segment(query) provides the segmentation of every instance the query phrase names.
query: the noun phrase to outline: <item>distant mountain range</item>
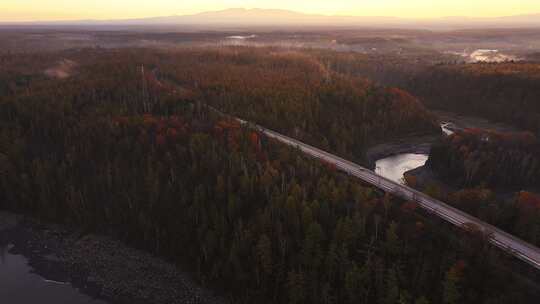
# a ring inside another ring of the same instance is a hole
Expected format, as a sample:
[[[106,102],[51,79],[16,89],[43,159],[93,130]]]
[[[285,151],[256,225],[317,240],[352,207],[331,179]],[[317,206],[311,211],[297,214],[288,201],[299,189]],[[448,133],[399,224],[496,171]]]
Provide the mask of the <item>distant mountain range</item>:
[[[253,9],[246,9],[236,8],[219,11],[206,12],[192,15],[182,15],[136,19],[114,20],[89,20],[67,21],[39,22],[11,23],[11,25],[48,25],[111,26],[193,26],[214,28],[219,26],[238,27],[256,26],[273,27],[300,26],[349,27],[381,27],[426,28],[476,28],[485,27],[490,28],[499,27],[503,28],[532,27],[540,27],[540,14],[525,15],[490,18],[451,17],[428,19],[414,19],[393,17],[353,16],[334,16],[306,14],[285,10]]]

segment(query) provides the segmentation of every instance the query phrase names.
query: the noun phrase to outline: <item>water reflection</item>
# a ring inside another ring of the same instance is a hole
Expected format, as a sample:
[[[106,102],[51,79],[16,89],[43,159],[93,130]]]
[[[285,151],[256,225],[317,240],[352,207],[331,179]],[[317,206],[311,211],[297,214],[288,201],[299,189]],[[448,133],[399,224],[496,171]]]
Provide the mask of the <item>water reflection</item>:
[[[406,154],[400,154],[381,159],[376,162],[376,167],[375,172],[380,175],[398,183],[404,184],[403,177],[405,172],[415,169],[424,165],[428,159],[428,155],[424,154],[416,154],[408,153]]]
[[[55,304],[59,303],[80,304],[84,303],[101,304],[106,304],[102,301],[93,299],[90,297],[81,293],[69,283],[47,280],[35,273],[32,267],[29,266],[28,261],[24,256],[11,253],[14,246],[10,244],[4,245],[0,244],[0,302],[12,304],[32,304],[36,303],[45,304]]]
[[[453,130],[455,127],[453,123],[449,122],[445,122],[441,123],[442,132],[447,136],[449,136],[455,133],[455,131]]]

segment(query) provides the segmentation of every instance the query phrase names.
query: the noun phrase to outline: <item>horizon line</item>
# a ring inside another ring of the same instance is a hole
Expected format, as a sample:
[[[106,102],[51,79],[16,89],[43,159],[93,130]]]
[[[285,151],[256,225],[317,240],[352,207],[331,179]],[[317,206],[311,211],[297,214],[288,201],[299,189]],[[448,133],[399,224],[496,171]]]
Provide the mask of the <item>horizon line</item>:
[[[8,21],[0,20],[0,24],[46,23],[67,22],[95,22],[118,21],[130,21],[159,18],[182,17],[188,17],[200,15],[208,13],[217,13],[237,10],[238,11],[259,11],[292,13],[309,17],[346,18],[384,18],[413,21],[433,21],[450,19],[466,19],[487,21],[501,18],[524,17],[540,15],[540,12],[521,14],[490,16],[478,16],[456,15],[425,17],[416,17],[384,15],[362,15],[332,14],[306,13],[294,10],[273,8],[275,9],[253,8],[232,7],[230,8],[215,10],[205,10],[194,13],[163,15],[153,15],[137,17],[115,18],[87,18],[43,19],[29,19]]]

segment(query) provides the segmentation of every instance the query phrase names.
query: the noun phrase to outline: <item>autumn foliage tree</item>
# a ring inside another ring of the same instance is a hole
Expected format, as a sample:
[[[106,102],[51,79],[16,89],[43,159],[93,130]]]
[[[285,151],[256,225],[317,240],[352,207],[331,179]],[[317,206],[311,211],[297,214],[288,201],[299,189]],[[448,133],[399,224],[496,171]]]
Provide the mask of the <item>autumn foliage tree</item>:
[[[463,185],[470,186],[479,185],[483,183],[493,186],[510,187],[539,186],[540,177],[540,144],[535,136],[531,132],[515,133],[503,133],[492,131],[484,131],[476,129],[467,129],[442,139],[432,149],[427,164],[442,176],[456,180]]]
[[[417,208],[338,172],[336,168],[307,157],[297,150],[274,141],[246,126],[209,108],[208,104],[313,142],[326,137],[329,148],[346,154],[363,149],[371,136],[379,139],[432,126],[430,116],[405,92],[372,86],[361,80],[325,72],[319,62],[308,55],[263,49],[233,49],[219,50],[184,50],[177,52],[142,50],[85,50],[69,54],[80,65],[72,77],[61,80],[44,77],[40,71],[14,86],[8,94],[0,96],[0,208],[19,212],[111,236],[189,268],[194,277],[237,302],[263,303],[441,303],[454,290],[446,272],[461,258],[466,259],[468,269],[458,283],[461,303],[478,303],[478,296],[471,296],[478,286],[464,284],[479,269],[487,276],[477,284],[492,291],[481,298],[490,303],[529,302],[537,296],[520,282],[506,280],[508,272],[495,267],[480,269],[478,260],[496,265],[506,263],[490,247],[475,251],[476,257],[470,258],[453,231]],[[0,72],[5,77],[16,80],[21,74]],[[522,291],[517,295],[509,293],[513,290]]]

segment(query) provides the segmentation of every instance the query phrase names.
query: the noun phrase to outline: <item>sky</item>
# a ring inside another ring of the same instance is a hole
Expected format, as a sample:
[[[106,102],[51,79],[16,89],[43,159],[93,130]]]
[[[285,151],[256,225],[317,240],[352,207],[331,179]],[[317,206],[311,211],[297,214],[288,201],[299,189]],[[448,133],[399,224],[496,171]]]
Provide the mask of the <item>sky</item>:
[[[331,15],[370,16],[386,16],[416,18],[431,18],[451,16],[490,17],[540,13],[540,0],[224,0],[218,1],[212,0],[57,0],[0,0],[0,22],[19,21],[92,19],[123,19],[190,14],[206,11],[220,10],[230,8],[261,8],[284,9],[307,13]]]

